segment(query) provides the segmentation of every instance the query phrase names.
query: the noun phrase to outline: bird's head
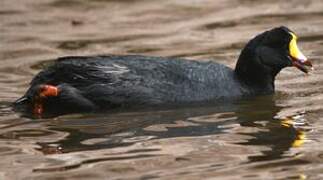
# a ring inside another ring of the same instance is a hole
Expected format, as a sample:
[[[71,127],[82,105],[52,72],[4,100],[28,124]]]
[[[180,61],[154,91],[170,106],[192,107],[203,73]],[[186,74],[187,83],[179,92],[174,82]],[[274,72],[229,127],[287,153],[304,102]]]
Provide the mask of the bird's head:
[[[276,76],[282,68],[293,66],[305,73],[309,73],[309,68],[312,68],[312,64],[305,56],[300,50],[297,45],[297,37],[295,33],[286,27],[281,26],[262,33],[258,35],[247,43],[247,44],[240,54],[235,70],[239,77],[245,80],[255,84],[260,83],[259,81],[266,83],[266,80],[273,82]]]

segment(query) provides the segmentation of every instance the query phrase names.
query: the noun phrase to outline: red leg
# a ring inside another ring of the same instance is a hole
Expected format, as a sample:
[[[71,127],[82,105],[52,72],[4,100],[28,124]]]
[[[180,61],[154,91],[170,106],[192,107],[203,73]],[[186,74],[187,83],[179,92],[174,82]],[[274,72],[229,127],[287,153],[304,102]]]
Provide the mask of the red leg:
[[[41,85],[39,89],[38,93],[34,98],[34,104],[33,113],[38,116],[42,114],[44,110],[43,103],[46,99],[44,98],[49,97],[59,96],[58,95],[59,91],[57,87],[52,85]]]
[[[52,85],[41,85],[40,88],[39,93],[39,97],[41,98],[53,96],[58,96],[59,91],[57,87]]]

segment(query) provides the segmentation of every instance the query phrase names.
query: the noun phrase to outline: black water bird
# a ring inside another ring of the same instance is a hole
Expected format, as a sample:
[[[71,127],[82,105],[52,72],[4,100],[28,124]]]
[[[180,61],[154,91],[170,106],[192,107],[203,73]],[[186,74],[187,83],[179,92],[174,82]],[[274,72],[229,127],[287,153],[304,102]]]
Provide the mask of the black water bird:
[[[294,66],[306,73],[308,72],[307,66],[312,67],[310,61],[301,53],[296,44],[297,40],[296,34],[286,27],[278,27],[262,33],[250,40],[242,50],[234,70],[216,62],[202,62],[177,58],[140,56],[140,55],[120,55],[64,57],[57,59],[54,64],[37,74],[31,82],[30,87],[24,95],[14,103],[14,107],[20,107],[34,114],[53,113],[62,114],[76,112],[86,112],[126,107],[156,106],[170,104],[189,104],[205,102],[214,102],[224,99],[229,99],[262,94],[269,94],[274,92],[274,83],[276,75],[285,67]]]

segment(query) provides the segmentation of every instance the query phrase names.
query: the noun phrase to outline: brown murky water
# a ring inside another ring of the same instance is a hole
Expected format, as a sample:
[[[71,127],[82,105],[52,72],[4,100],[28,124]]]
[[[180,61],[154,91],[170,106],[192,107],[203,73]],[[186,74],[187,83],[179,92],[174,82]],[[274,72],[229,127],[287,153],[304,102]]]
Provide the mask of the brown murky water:
[[[323,62],[323,2],[319,0],[264,1],[242,0],[105,0],[75,0],[71,1],[59,0],[26,0],[22,1],[0,0],[0,133],[0,179],[151,179],[155,178],[172,179],[323,179]],[[176,109],[150,110],[143,110],[139,112],[117,112],[109,114],[89,115],[71,115],[48,119],[34,120],[20,117],[9,108],[10,103],[23,94],[34,74],[41,70],[44,63],[60,56],[72,55],[111,54],[138,54],[162,56],[175,56],[193,59],[212,59],[233,67],[240,50],[251,37],[265,30],[280,25],[287,25],[300,36],[299,44],[304,52],[314,63],[316,70],[309,77],[292,68],[285,69],[280,74],[276,83],[277,91],[275,95],[259,97],[210,107],[192,107]]]

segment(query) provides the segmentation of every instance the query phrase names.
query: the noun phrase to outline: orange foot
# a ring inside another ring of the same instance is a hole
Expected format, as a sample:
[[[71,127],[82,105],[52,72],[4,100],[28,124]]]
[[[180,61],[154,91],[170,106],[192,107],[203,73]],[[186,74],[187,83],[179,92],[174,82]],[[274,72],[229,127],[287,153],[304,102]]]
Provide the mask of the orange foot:
[[[44,111],[43,102],[47,97],[51,97],[58,96],[59,91],[57,87],[52,85],[41,85],[39,88],[38,93],[35,97],[33,112],[35,115],[39,116],[44,113],[42,112]]]

